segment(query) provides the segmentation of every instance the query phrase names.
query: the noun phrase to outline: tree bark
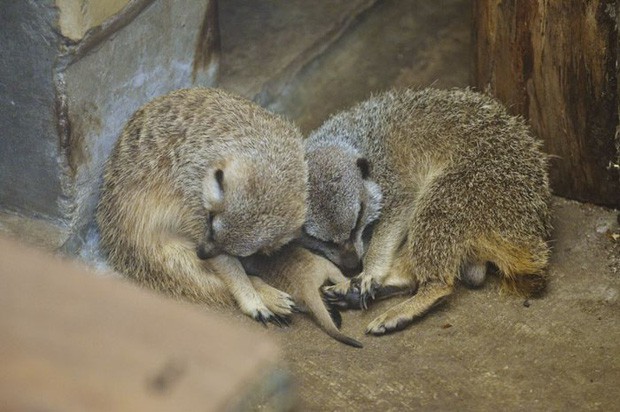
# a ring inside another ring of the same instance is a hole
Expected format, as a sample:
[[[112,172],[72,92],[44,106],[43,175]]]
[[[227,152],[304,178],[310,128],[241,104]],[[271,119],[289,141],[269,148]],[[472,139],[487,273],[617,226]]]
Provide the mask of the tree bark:
[[[522,115],[528,119],[534,131],[544,142],[545,151],[550,155],[550,175],[554,194],[570,198],[610,206],[620,206],[620,180],[617,167],[618,157],[615,134],[618,123],[618,70],[616,66],[618,54],[618,44],[615,1],[611,0],[473,0],[473,82],[476,87],[493,95],[506,104],[512,113]]]

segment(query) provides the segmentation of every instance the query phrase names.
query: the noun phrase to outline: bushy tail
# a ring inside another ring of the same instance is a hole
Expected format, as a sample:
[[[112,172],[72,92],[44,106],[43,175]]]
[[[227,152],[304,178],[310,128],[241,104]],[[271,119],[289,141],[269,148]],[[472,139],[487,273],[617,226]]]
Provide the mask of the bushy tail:
[[[478,245],[480,256],[485,260],[493,262],[498,268],[502,275],[502,290],[525,297],[535,297],[543,295],[546,289],[546,269],[549,257],[549,246],[542,240],[535,240],[531,242],[516,243],[494,236],[495,237],[482,239]]]

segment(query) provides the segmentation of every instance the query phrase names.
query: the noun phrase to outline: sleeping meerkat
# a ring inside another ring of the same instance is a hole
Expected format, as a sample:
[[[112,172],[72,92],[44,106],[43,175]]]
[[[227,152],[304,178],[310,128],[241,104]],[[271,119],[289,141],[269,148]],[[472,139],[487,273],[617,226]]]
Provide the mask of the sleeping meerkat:
[[[304,159],[302,136],[296,127],[250,102],[220,90],[195,88],[177,91],[156,99],[139,109],[127,123],[107,163],[97,219],[101,234],[101,244],[112,266],[127,277],[145,286],[173,296],[204,304],[229,304],[236,302],[244,313],[258,320],[279,322],[279,317],[289,316],[294,305],[289,295],[265,284],[260,278],[247,276],[237,257],[278,249],[296,236],[305,218],[307,207],[307,166]]]
[[[306,140],[306,156],[309,166],[309,212],[302,239],[309,248],[321,251],[326,257],[340,256],[365,233],[368,222],[379,213],[375,203],[380,190],[382,196],[380,212],[363,258],[363,272],[355,278],[323,289],[326,297],[336,304],[347,306],[347,300],[364,308],[377,292],[383,295],[403,289],[417,289],[416,295],[387,311],[368,325],[367,333],[378,335],[403,328],[451,293],[458,278],[474,286],[484,283],[487,262],[492,262],[501,272],[505,289],[527,296],[540,294],[545,288],[549,248],[546,241],[550,233],[549,193],[546,157],[523,120],[508,114],[504,107],[490,97],[467,90],[446,90],[427,89],[422,91],[403,90],[383,93],[330,118]]]
[[[321,287],[327,284],[334,284],[341,283],[347,280],[338,268],[331,261],[319,256],[300,246],[293,243],[284,247],[279,251],[269,256],[254,255],[242,260],[245,270],[250,274],[259,276],[270,285],[288,293],[292,296],[299,310],[308,313],[329,336],[352,347],[362,348],[363,346],[360,342],[343,334],[339,329],[341,321],[340,313],[325,302],[321,293]]]

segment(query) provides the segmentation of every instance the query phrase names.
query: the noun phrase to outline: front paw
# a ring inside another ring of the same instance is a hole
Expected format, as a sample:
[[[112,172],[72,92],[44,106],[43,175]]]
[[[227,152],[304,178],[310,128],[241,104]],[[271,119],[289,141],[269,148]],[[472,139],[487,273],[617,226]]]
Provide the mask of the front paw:
[[[251,311],[247,314],[255,320],[262,323],[266,328],[267,323],[271,323],[280,327],[289,326],[290,324],[290,320],[288,316],[281,315],[273,313],[265,307],[261,308],[258,308]]]
[[[359,295],[359,300],[361,308],[365,310],[368,308],[368,304],[374,300],[376,295],[377,290],[379,285],[369,276],[364,276],[362,274],[352,280],[352,287],[354,287]]]
[[[359,276],[344,282],[333,285],[322,287],[321,291],[326,301],[331,305],[345,309],[367,309],[369,301],[374,298],[376,287],[373,282],[367,283],[363,277]]]

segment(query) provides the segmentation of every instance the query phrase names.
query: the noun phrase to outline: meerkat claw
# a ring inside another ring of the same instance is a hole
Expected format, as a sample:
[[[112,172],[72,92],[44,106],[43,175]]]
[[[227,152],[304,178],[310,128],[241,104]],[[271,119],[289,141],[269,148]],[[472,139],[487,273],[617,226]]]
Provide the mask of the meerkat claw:
[[[284,318],[281,317],[277,315],[275,315],[269,319],[267,320],[271,323],[281,328],[283,327],[285,323]]]
[[[369,303],[373,301],[375,297],[378,285],[371,279],[358,277],[353,279],[352,278],[350,290],[347,293],[347,295],[355,296],[358,304],[359,308],[363,310],[367,310]]]
[[[341,309],[360,309],[361,307],[359,291],[352,285],[344,292],[334,289],[334,286],[324,286],[321,290],[326,302],[331,306],[340,308]]]
[[[253,317],[254,319],[255,320],[262,323],[265,328],[267,328],[266,318],[264,317],[262,313],[259,313]]]

